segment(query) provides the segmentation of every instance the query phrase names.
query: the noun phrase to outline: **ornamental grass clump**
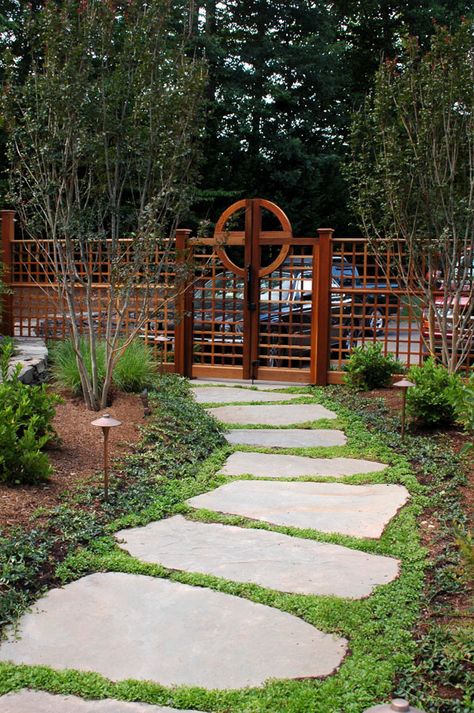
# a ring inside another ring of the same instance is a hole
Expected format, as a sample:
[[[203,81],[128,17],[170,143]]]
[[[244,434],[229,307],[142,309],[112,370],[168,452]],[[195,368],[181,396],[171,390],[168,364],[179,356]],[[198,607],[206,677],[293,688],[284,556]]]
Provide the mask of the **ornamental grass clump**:
[[[124,348],[123,352],[117,359],[113,370],[112,381],[115,388],[125,392],[139,392],[146,388],[152,387],[156,381],[158,365],[153,356],[152,349],[139,339],[134,339]],[[58,386],[67,390],[78,396],[82,395],[82,385],[76,353],[71,339],[53,344],[50,352],[52,361],[51,370],[53,378]],[[96,367],[97,375],[101,385],[105,379],[106,369],[106,346],[104,341],[99,341],[95,347]],[[83,336],[79,343],[81,355],[81,360],[91,376],[92,373],[92,361],[89,340]]]

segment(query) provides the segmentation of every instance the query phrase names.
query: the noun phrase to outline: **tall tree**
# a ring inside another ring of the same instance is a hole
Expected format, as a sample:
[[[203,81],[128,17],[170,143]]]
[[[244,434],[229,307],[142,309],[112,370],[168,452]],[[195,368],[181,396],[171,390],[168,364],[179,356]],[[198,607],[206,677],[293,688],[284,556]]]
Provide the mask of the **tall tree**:
[[[212,209],[213,214],[227,204],[231,195],[236,197],[262,195],[280,202],[292,215],[297,230],[311,224],[314,232],[314,217],[322,212],[335,214],[336,201],[322,189],[333,170],[339,139],[337,122],[338,56],[329,10],[324,3],[315,3],[308,0],[228,0],[222,3],[207,3],[201,12],[206,19],[211,6],[213,21],[201,23],[201,39],[210,64],[210,74],[213,84],[211,113],[212,119],[207,126],[201,184],[204,198],[218,198]],[[202,202],[197,211],[205,208]]]
[[[382,57],[394,58],[400,50],[403,36],[411,34],[419,37],[421,46],[426,46],[434,30],[434,22],[458,25],[462,16],[474,12],[470,0],[428,0],[396,2],[392,0],[352,0],[327,3],[316,0],[230,0],[199,2],[195,1],[195,32],[210,64],[209,113],[204,142],[200,201],[195,207],[195,215],[213,218],[234,198],[259,195],[275,200],[288,212],[296,232],[313,234],[318,225],[326,224],[345,232],[355,227],[357,221],[349,208],[347,188],[339,167],[347,154],[347,142],[352,111],[360,105],[371,84]]]
[[[396,1],[392,0],[334,0],[333,8],[338,38],[344,45],[344,72],[347,84],[347,96],[355,107],[360,105],[372,84],[376,72],[382,60],[393,58],[402,50],[402,40],[408,36],[416,36],[421,48],[428,49],[433,32],[437,24],[445,25],[449,28],[458,28],[462,17],[473,13],[472,2],[464,0],[423,0],[416,2],[409,0]]]
[[[399,59],[382,64],[377,74],[374,91],[354,120],[352,131],[352,162],[350,168],[355,209],[376,255],[388,249],[395,258],[402,283],[416,306],[421,291],[429,325],[428,345],[433,355],[439,345],[443,363],[452,371],[456,371],[470,356],[474,342],[474,21],[465,21],[454,34],[438,27],[429,52],[424,53],[412,37]]]
[[[189,57],[186,34],[168,0],[121,0],[105,3],[100,0],[64,0],[59,10],[53,2],[36,14],[26,7],[23,20],[32,57],[25,77],[21,76],[13,56],[3,99],[10,133],[8,137],[12,199],[25,229],[34,242],[45,269],[43,280],[58,292],[59,304],[64,305],[64,320],[69,322],[86,403],[93,410],[106,405],[115,363],[124,347],[120,339],[128,306],[134,300],[137,325],[127,336],[130,340],[147,318],[151,292],[161,284],[173,242],[167,239],[189,200],[193,177],[194,146],[199,128],[198,114],[205,76],[202,64]],[[103,385],[99,378],[97,360],[98,335],[95,330],[97,305],[96,283],[103,261],[109,265],[107,301],[100,318],[104,326],[107,367]],[[80,300],[86,304],[92,365],[89,369],[80,346]],[[120,238],[127,235],[134,239],[125,255]]]

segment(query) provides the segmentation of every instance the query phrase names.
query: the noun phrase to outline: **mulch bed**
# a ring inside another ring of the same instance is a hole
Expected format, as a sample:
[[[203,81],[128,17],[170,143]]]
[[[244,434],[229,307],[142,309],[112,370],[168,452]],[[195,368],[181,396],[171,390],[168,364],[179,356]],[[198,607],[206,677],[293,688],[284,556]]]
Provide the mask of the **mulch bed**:
[[[462,490],[465,510],[472,527],[474,516],[474,457],[471,452],[470,457],[465,459],[464,465],[468,481],[466,486]],[[369,392],[366,396],[377,398],[382,398],[390,412],[400,414],[402,405],[402,400],[401,391],[396,389],[380,389]],[[443,435],[446,439],[447,444],[455,453],[459,453],[470,441],[469,436],[461,430],[456,428],[444,429]],[[427,430],[422,432],[426,434]]]
[[[433,616],[436,623],[455,627],[464,624],[473,625],[473,611],[474,582],[466,583],[463,593],[457,594],[442,595],[437,598],[439,603],[444,603],[443,613],[436,611]],[[428,508],[420,519],[420,533],[422,545],[428,549],[430,557],[435,560],[449,543],[447,539],[439,536],[439,528],[437,519],[434,512]],[[474,519],[474,459],[472,455],[464,460],[463,466],[467,479],[467,484],[461,489],[463,510],[467,517],[468,528],[472,531]],[[447,447],[458,453],[470,442],[470,438],[464,431],[454,428],[444,430],[442,438],[445,439]],[[374,390],[367,395],[377,398],[382,398],[390,412],[399,414],[401,407],[401,394],[394,390]],[[428,625],[432,620],[433,615],[428,605],[418,626],[419,633],[427,630]],[[449,698],[453,691],[447,689],[445,698]],[[433,574],[428,572],[427,577],[429,582]],[[440,689],[439,693],[442,698],[444,694]]]
[[[103,441],[101,428],[91,426],[91,422],[106,412],[122,422],[122,426],[111,429],[110,436],[110,452],[112,457],[123,455],[130,451],[140,438],[139,427],[145,424],[143,406],[137,394],[118,394],[114,399],[112,405],[103,412],[97,413],[87,410],[82,400],[63,397],[65,401],[57,406],[55,419],[53,424],[61,440],[61,445],[57,448],[47,451],[54,471],[49,481],[41,485],[9,487],[0,483],[0,528],[9,528],[15,525],[24,525],[28,523],[33,513],[41,508],[50,508],[67,502],[68,496],[86,485],[97,481],[96,472],[102,469],[103,457]]]

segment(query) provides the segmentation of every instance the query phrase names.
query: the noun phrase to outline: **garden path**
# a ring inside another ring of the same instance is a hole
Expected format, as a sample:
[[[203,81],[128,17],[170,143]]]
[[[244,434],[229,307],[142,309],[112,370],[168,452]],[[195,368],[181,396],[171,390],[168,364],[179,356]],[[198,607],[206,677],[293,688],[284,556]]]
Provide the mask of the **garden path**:
[[[333,481],[354,474],[366,475],[383,470],[386,464],[354,458],[317,458],[278,452],[282,448],[326,448],[347,443],[344,432],[326,426],[338,416],[320,405],[287,403],[302,395],[217,386],[195,388],[196,399],[227,424],[248,426],[225,431],[229,444],[246,445],[246,450],[235,449],[219,473],[237,479],[187,501],[193,511],[115,534],[120,547],[139,560],[179,571],[197,573],[286,592],[360,599],[371,595],[375,587],[397,578],[400,562],[394,558],[371,554],[352,547],[309,539],[302,529],[361,538],[379,538],[387,524],[410,497],[405,487],[391,484],[350,484]],[[0,645],[0,660],[94,671],[116,682],[126,679],[149,680],[166,686],[181,685],[226,689],[261,686],[270,678],[326,677],[335,672],[348,652],[347,639],[325,632],[284,611],[203,586],[198,587],[162,578],[117,572],[91,574],[47,594],[19,621],[19,639],[13,635]],[[106,713],[110,708],[107,701],[84,704],[83,700],[24,692],[0,699],[0,712],[34,713]],[[137,704],[115,703],[116,713],[157,713],[171,709]],[[259,521],[292,528],[289,533],[270,531]],[[231,523],[217,522],[221,513],[246,519]],[[322,482],[302,482],[301,478],[315,478]]]

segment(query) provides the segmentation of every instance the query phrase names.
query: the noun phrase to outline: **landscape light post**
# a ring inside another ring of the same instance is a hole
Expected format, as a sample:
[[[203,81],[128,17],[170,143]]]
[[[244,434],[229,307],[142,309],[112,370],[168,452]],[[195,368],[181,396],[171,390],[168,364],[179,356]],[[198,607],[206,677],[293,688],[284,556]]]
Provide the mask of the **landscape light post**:
[[[108,502],[109,471],[109,457],[108,442],[110,429],[113,427],[120,426],[121,422],[115,419],[108,414],[104,414],[103,416],[91,422],[91,425],[102,428],[104,447],[104,493],[105,501]]]
[[[401,438],[404,438],[406,418],[406,400],[408,388],[416,386],[415,384],[405,378],[393,384],[395,388],[396,387],[402,389],[402,413],[401,434]]]

